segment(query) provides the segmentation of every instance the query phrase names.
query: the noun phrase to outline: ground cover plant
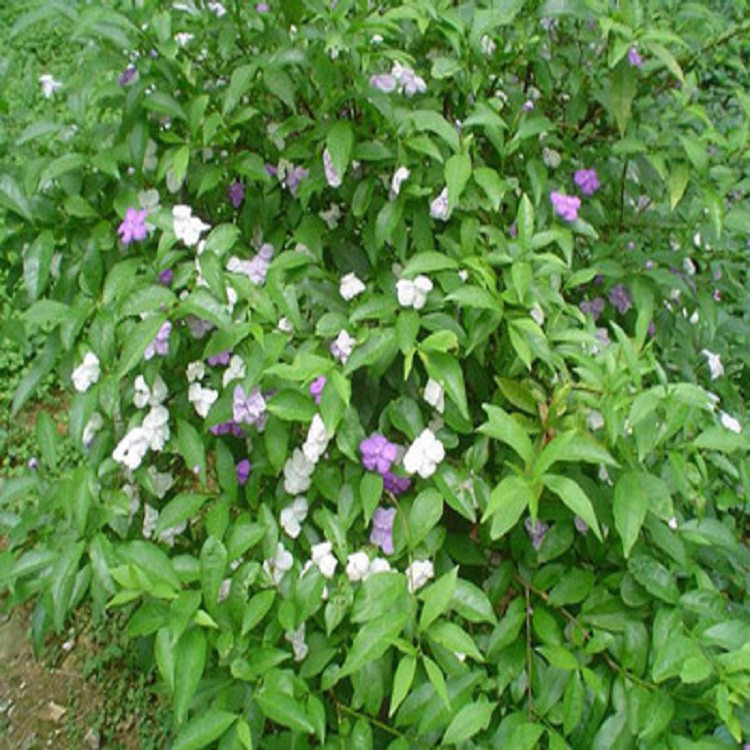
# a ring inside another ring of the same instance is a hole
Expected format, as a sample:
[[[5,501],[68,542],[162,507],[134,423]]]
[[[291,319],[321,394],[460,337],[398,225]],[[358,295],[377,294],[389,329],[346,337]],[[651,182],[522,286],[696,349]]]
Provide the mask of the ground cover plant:
[[[64,80],[54,69],[40,70],[39,94],[63,113],[30,123],[15,139],[0,179],[4,257],[11,277],[15,342],[40,342],[9,407],[17,415],[52,372],[68,391],[68,431],[81,460],[61,462],[58,429],[44,410],[36,420],[38,457],[0,488],[2,583],[11,603],[33,601],[32,635],[37,647],[85,601],[99,619],[118,609],[134,645],[148,656],[172,705],[174,748],[391,747],[734,747],[750,736],[750,622],[746,531],[750,468],[746,404],[750,363],[748,79],[750,24],[746,3],[475,0],[220,2],[44,2],[18,16],[10,35],[20,40],[32,25],[52,24],[79,45],[77,65]]]

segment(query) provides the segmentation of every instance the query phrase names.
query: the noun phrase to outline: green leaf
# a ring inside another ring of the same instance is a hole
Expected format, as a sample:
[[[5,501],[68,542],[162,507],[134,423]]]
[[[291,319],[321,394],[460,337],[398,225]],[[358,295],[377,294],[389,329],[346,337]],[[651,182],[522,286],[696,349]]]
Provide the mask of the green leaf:
[[[51,231],[46,230],[39,234],[33,243],[23,253],[23,261],[24,279],[30,300],[35,301],[46,288],[49,280],[50,268],[54,247],[54,236]]]
[[[382,476],[374,472],[366,472],[362,477],[360,481],[359,488],[360,497],[364,514],[365,523],[369,524],[374,512],[378,505],[383,494],[383,480]]]
[[[610,74],[610,105],[612,114],[622,137],[624,136],[631,113],[632,104],[637,90],[638,80],[636,71],[623,59]]]
[[[143,97],[141,101],[144,108],[159,114],[167,115],[175,119],[187,120],[186,113],[178,101],[170,95],[164,92],[159,91],[155,91],[148,95]]]
[[[669,174],[668,183],[671,210],[674,210],[682,198],[689,182],[689,167],[683,162],[678,162],[672,166]]]
[[[624,553],[627,558],[637,540],[648,510],[648,499],[641,484],[642,475],[637,472],[627,472],[619,478],[615,487],[613,509],[615,527],[622,540]]]
[[[36,432],[37,442],[44,462],[48,468],[53,469],[56,467],[57,459],[57,428],[50,414],[44,410],[40,410],[37,415],[36,422]]]
[[[402,657],[396,670],[393,681],[393,686],[390,703],[389,713],[389,717],[393,715],[406,696],[412,684],[416,668],[416,658],[408,654]]]
[[[386,615],[391,611],[405,609],[408,605],[408,599],[406,579],[403,575],[392,572],[384,572],[384,573],[368,577],[359,588],[356,594],[350,617],[352,623],[359,624],[373,620]]]
[[[644,554],[639,554],[630,559],[627,567],[634,577],[650,593],[669,604],[676,604],[680,596],[680,592],[672,575],[667,568],[653,558]]]
[[[467,154],[453,154],[445,164],[444,171],[445,180],[448,191],[449,209],[451,210],[457,206],[461,195],[471,175],[472,170],[471,159]]]
[[[450,709],[451,705],[447,690],[444,676],[439,666],[430,658],[423,654],[422,661],[428,676],[430,682],[438,695],[447,709]]]
[[[154,314],[136,324],[129,332],[126,338],[116,372],[116,378],[119,380],[129,373],[142,359],[147,346],[153,341],[166,318],[163,314]]]
[[[315,728],[301,704],[293,697],[277,690],[265,688],[255,693],[254,698],[264,715],[273,721],[281,725],[306,734],[315,734]]]
[[[295,100],[295,90],[294,85],[291,79],[281,68],[275,67],[265,68],[263,75],[263,81],[268,91],[281,100],[291,110],[296,111]]]
[[[533,492],[527,482],[520,477],[513,475],[505,477],[492,491],[482,522],[488,518],[494,516],[491,528],[491,538],[496,539],[502,536],[514,527],[523,513],[533,500]]]
[[[446,393],[450,399],[457,407],[464,418],[469,419],[468,405],[463,374],[460,363],[456,357],[450,354],[436,351],[432,351],[428,353],[422,353],[422,358],[425,364],[429,377],[440,383],[444,388]]]
[[[377,248],[381,248],[391,237],[402,217],[403,211],[403,203],[399,200],[384,203],[377,216],[375,224],[375,243]]]
[[[350,122],[347,120],[338,120],[330,129],[326,137],[326,145],[331,156],[334,168],[338,175],[343,178],[348,167],[350,161],[354,143],[354,132]]]
[[[490,723],[495,706],[485,700],[475,703],[470,703],[461,708],[451,721],[442,739],[442,745],[458,744],[467,741],[480,732],[487,729]]]
[[[165,530],[180,525],[183,521],[188,521],[194,518],[202,507],[208,498],[205,494],[186,493],[177,495],[161,510],[154,531],[157,536]]]
[[[429,251],[416,254],[411,257],[404,267],[402,273],[402,277],[407,278],[412,278],[419,274],[426,273],[433,273],[444,270],[452,270],[458,268],[458,263],[453,259],[442,253]]]
[[[386,614],[366,623],[357,633],[347,656],[338,674],[339,679],[354,673],[362,668],[367,663],[378,659],[382,656],[402,630],[407,618],[407,613],[405,609],[400,609]],[[385,576],[376,576],[372,578],[381,578]]]
[[[444,117],[434,110],[418,110],[411,113],[410,119],[418,133],[419,132],[429,131],[434,133],[444,140],[447,145],[456,153],[459,149],[459,139],[456,130]]]
[[[213,611],[217,604],[218,595],[227,565],[227,552],[225,546],[216,537],[210,536],[206,540],[201,550],[200,559],[201,581],[204,597],[204,601],[209,611]]]
[[[408,523],[409,533],[408,540],[412,549],[416,548],[427,536],[432,529],[442,518],[443,510],[443,498],[437,490],[431,488],[423,491],[417,496],[410,510]]]
[[[524,251],[529,249],[534,232],[534,209],[530,199],[524,193],[519,204],[516,220],[518,229],[518,240],[521,247]]]
[[[565,736],[569,736],[578,725],[582,719],[585,697],[585,693],[579,672],[574,672],[569,680],[565,690],[563,701],[563,731]]]
[[[260,591],[252,597],[245,606],[242,624],[241,634],[244,636],[252,630],[265,616],[272,606],[276,596],[275,590]]]
[[[206,641],[203,633],[198,627],[193,627],[182,635],[175,649],[174,668],[174,706],[175,720],[178,725],[182,723],[187,716],[189,706],[202,677],[206,658]]]
[[[33,217],[31,205],[26,196],[16,182],[10,175],[5,174],[0,177],[0,205],[4,206],[29,222],[33,222]]]
[[[550,474],[542,476],[542,483],[551,491],[557,495],[570,510],[584,520],[599,540],[603,541],[593,506],[585,493],[575,481],[563,476]]]
[[[482,662],[483,658],[471,636],[458,625],[452,622],[442,621],[438,621],[431,626],[427,632],[428,637],[437,643],[452,651],[462,653],[478,662]]]
[[[206,467],[205,446],[196,428],[184,419],[177,419],[177,443],[181,454],[189,471],[200,476],[202,482],[206,482]]]
[[[420,593],[420,598],[424,601],[419,621],[420,630],[425,630],[441,615],[449,608],[455,588],[458,572],[458,566],[456,566]]]
[[[285,421],[289,421],[310,422],[316,413],[316,407],[314,402],[308,395],[294,389],[283,389],[268,400],[267,405],[268,411]]]
[[[212,708],[211,709],[193,718],[181,729],[172,745],[172,750],[200,750],[207,747],[213,742],[221,737],[238,718],[235,714]]]
[[[591,571],[580,569],[572,569],[565,572],[562,577],[555,585],[549,593],[549,603],[554,606],[558,607],[581,602],[587,597],[594,587],[595,577]]]
[[[567,671],[573,671],[578,669],[580,665],[578,661],[572,653],[566,648],[562,646],[551,645],[537,647],[537,651],[543,656],[552,667]]]
[[[499,211],[504,196],[508,189],[508,184],[500,178],[499,174],[493,169],[486,167],[479,167],[474,170],[473,175],[474,179],[488,197],[495,212]]]
[[[507,444],[528,464],[532,463],[534,456],[534,449],[530,439],[520,423],[500,407],[489,404],[483,404],[483,408],[488,416],[488,421],[479,427],[479,431]]]
[[[495,625],[497,620],[489,599],[481,589],[469,581],[459,578],[456,583],[451,603],[451,608],[468,621],[476,623],[486,622]]]

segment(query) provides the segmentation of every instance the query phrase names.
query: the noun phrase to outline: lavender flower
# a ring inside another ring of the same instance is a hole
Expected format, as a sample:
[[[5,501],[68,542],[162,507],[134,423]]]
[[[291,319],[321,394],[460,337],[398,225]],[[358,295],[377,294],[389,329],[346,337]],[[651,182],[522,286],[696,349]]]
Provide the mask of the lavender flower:
[[[326,181],[329,186],[333,188],[339,188],[342,182],[342,177],[338,173],[334,167],[333,160],[328,148],[325,148],[323,154],[323,164]]]
[[[325,387],[326,381],[326,376],[320,375],[311,383],[309,387],[309,391],[310,395],[314,397],[315,405],[319,405],[321,401],[323,388]]]
[[[399,495],[409,490],[411,486],[411,480],[407,477],[402,477],[397,475],[390,471],[388,471],[383,476],[383,482],[384,490],[393,494],[394,495]]]
[[[244,486],[248,480],[251,468],[250,460],[244,459],[237,463],[236,468],[236,472],[237,482],[240,486]]]
[[[376,433],[367,438],[360,443],[359,449],[362,456],[362,463],[365,468],[371,471],[376,471],[383,476],[389,471],[398,454],[397,446],[389,441],[382,435]]]
[[[643,61],[640,55],[635,47],[631,47],[628,53],[628,58],[629,64],[633,67],[639,68],[643,65]]]
[[[255,8],[258,13],[264,14],[270,12],[270,5],[265,2],[260,2],[256,4]]]
[[[257,386],[247,393],[239,384],[235,388],[233,396],[233,418],[236,423],[240,424],[245,423],[251,425],[255,425],[260,429],[265,424],[266,410],[266,401]]]
[[[278,174],[278,170],[276,166],[267,162],[264,167],[267,174],[272,177],[276,177]]]
[[[133,65],[129,65],[121,74],[118,78],[118,84],[123,87],[128,86],[137,81],[139,76],[137,68]]]
[[[604,310],[605,303],[602,297],[597,297],[591,300],[585,300],[579,303],[579,308],[582,313],[591,315],[595,323]]]
[[[525,521],[525,528],[530,538],[535,551],[539,550],[549,529],[549,525],[546,523],[538,519],[532,524],[531,518],[527,517]]]
[[[620,284],[612,288],[609,293],[609,302],[617,309],[620,314],[626,314],[631,308],[633,303],[630,293],[624,285]]]
[[[397,509],[393,508],[386,509],[379,506],[375,511],[372,520],[372,526],[370,538],[370,542],[375,545],[379,546],[383,553],[392,555],[394,551],[392,533],[393,525]]]
[[[575,514],[574,519],[574,525],[577,531],[582,534],[586,534],[589,528],[586,522],[579,516]]]
[[[161,285],[165,286],[169,286],[172,284],[174,277],[174,272],[170,267],[161,271],[158,275],[158,281]]]
[[[146,348],[144,352],[144,359],[150,360],[155,356],[167,356],[169,353],[169,339],[172,328],[171,322],[167,321],[160,327],[155,338]]]
[[[586,196],[591,196],[600,188],[600,182],[597,173],[595,169],[582,169],[576,171],[574,174],[574,181],[581,191],[582,194]]]
[[[566,221],[570,222],[575,221],[578,217],[578,211],[581,205],[581,200],[576,196],[570,196],[556,192],[552,192],[550,197],[555,213]]]
[[[395,77],[389,73],[375,74],[370,79],[370,85],[383,93],[391,93],[395,90],[397,82]]]
[[[234,208],[237,209],[241,206],[244,201],[245,195],[245,187],[243,183],[237,180],[236,180],[227,188],[227,195]]]
[[[244,431],[232,420],[226,422],[220,423],[209,428],[209,430],[213,435],[220,436],[231,434],[236,437],[241,438],[245,437]]]
[[[528,112],[533,111],[534,107],[534,101],[530,99],[528,99],[523,103],[522,108],[521,108],[523,112]]]
[[[122,242],[126,245],[134,241],[141,241],[147,238],[147,231],[145,221],[147,212],[144,210],[138,210],[134,208],[128,208],[123,221],[118,228],[117,232],[120,236]]]
[[[229,364],[231,356],[231,351],[227,351],[207,357],[207,361],[209,365],[214,366],[226,366]]]

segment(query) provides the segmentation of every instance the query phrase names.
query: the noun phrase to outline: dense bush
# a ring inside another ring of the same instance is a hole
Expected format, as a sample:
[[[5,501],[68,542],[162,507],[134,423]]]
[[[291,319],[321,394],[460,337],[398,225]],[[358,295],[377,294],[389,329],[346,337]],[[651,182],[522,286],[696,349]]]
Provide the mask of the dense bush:
[[[15,395],[16,414],[53,369],[70,385],[69,432],[83,456],[74,471],[57,469],[57,431],[43,412],[38,419],[39,466],[2,486],[3,584],[14,603],[34,598],[33,636],[38,643],[86,598],[97,611],[127,607],[131,637],[147,640],[174,708],[176,747],[365,747],[710,747],[733,746],[750,734],[749,553],[744,543],[750,475],[745,405],[750,367],[748,257],[748,23],[746,2],[474,0],[226,2],[43,2],[16,22],[17,39],[32,25],[50,21],[81,42],[80,66],[68,81],[45,69],[39,93],[67,102],[65,121],[37,121],[19,135],[0,184],[6,257],[22,257],[23,331],[47,338]]]

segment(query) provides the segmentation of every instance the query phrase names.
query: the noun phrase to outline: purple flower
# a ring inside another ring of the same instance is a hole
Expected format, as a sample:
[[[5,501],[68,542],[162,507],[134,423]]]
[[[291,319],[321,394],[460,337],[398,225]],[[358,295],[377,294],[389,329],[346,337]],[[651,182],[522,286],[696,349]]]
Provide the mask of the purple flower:
[[[575,221],[578,217],[578,211],[581,205],[581,200],[576,196],[570,196],[556,192],[552,192],[550,198],[555,212],[566,221],[570,222]]]
[[[395,90],[397,83],[396,78],[389,73],[375,74],[370,79],[370,85],[375,88],[384,93],[391,93]]]
[[[207,357],[207,363],[212,366],[226,366],[230,363],[231,351],[227,351]]]
[[[150,360],[155,356],[167,356],[169,353],[169,339],[172,328],[171,321],[166,321],[160,328],[155,338],[146,348],[144,352],[144,359]]]
[[[240,486],[244,486],[248,480],[251,468],[250,461],[246,458],[237,463],[236,468],[236,472],[237,482]]]
[[[394,549],[393,544],[392,533],[393,525],[397,509],[393,508],[386,509],[379,506],[375,511],[372,520],[372,526],[370,538],[371,543],[380,547],[384,554],[393,554]]]
[[[247,393],[239,384],[235,388],[233,396],[233,418],[236,423],[240,424],[244,423],[257,426],[260,430],[265,423],[266,411],[266,402],[260,390],[257,386]]]
[[[653,270],[655,266],[653,260],[650,260],[650,259],[646,261],[645,266],[646,270],[650,270],[649,271]]]
[[[530,516],[525,519],[525,528],[531,540],[533,548],[537,551],[539,550],[549,529],[549,525],[546,523],[538,519],[532,524]]]
[[[521,108],[523,112],[529,112],[533,110],[534,108],[534,101],[530,99],[524,102]]]
[[[174,277],[174,272],[170,267],[161,271],[158,275],[158,281],[161,285],[168,286],[172,284]]]
[[[655,325],[653,321],[652,320],[649,324],[648,331],[649,335],[653,338],[655,335]]]
[[[286,174],[284,183],[293,197],[296,197],[299,184],[309,176],[309,170],[299,166],[294,167]]]
[[[643,60],[635,47],[631,47],[628,52],[628,59],[629,63],[632,67],[636,67],[640,68],[643,64]]]
[[[326,376],[320,375],[311,383],[309,387],[309,391],[310,395],[314,397],[315,405],[319,405],[321,401],[322,393],[324,387],[326,383]]]
[[[264,167],[266,172],[269,176],[274,177],[278,175],[278,170],[276,166],[267,162]]]
[[[333,159],[327,147],[323,152],[323,162],[325,178],[328,185],[333,188],[338,188],[342,182],[342,177],[337,172],[333,163]]]
[[[270,5],[265,2],[260,2],[256,4],[255,8],[258,13],[264,14],[270,12]]]
[[[220,436],[231,434],[239,438],[245,437],[245,433],[234,421],[230,420],[230,421],[217,424],[208,429],[213,435]]]
[[[227,195],[234,208],[237,209],[242,205],[245,197],[245,187],[243,183],[237,180],[236,180],[227,188]]]
[[[399,495],[409,490],[411,486],[411,480],[407,477],[402,477],[397,475],[390,471],[388,471],[383,476],[383,482],[384,490],[393,494],[394,495]]]
[[[39,464],[38,460],[34,457],[33,457],[28,460],[27,464],[28,468],[32,471],[36,471],[38,469],[39,465]]]
[[[620,284],[612,288],[609,293],[609,302],[617,309],[620,314],[625,314],[632,306],[632,299],[630,293],[624,285]]]
[[[118,78],[118,84],[123,87],[125,87],[135,82],[138,78],[138,72],[136,67],[130,64],[122,73]]]
[[[132,208],[128,208],[123,221],[118,228],[117,232],[120,236],[122,242],[127,245],[134,241],[141,241],[147,238],[147,231],[145,223],[147,212],[145,209],[139,210]]]
[[[360,443],[359,449],[362,456],[362,463],[365,468],[371,471],[375,471],[384,476],[390,469],[398,454],[397,446],[389,441],[382,435],[376,433],[367,438]]]
[[[586,522],[579,516],[575,514],[574,519],[574,525],[577,531],[582,534],[586,534],[589,528]]]
[[[591,196],[600,188],[600,182],[597,173],[595,169],[583,169],[575,171],[574,175],[574,182],[584,196]]]
[[[597,297],[592,300],[585,300],[578,304],[582,313],[591,315],[595,323],[604,310],[605,303],[602,297]]]

